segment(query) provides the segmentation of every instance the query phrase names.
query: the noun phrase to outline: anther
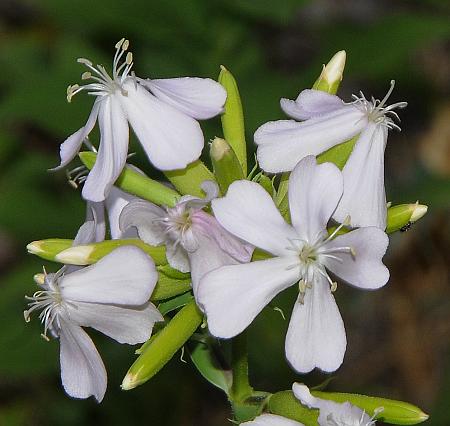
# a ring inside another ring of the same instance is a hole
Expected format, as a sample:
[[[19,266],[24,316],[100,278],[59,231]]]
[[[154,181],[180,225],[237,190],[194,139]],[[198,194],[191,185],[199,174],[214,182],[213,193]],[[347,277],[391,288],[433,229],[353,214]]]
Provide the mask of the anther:
[[[350,252],[353,258],[357,257],[356,256],[356,250],[352,247],[350,247]]]
[[[125,41],[125,38],[122,38],[122,39],[118,41],[115,45],[115,48],[118,49],[120,48]]]
[[[42,333],[41,332],[41,337],[48,342],[50,342],[50,340],[47,335],[46,335]]]
[[[335,292],[337,289],[337,281],[336,283],[335,281],[331,283],[331,292]]]
[[[124,40],[122,46],[122,50],[125,51],[129,48],[129,40],[125,39],[127,40]]]
[[[126,64],[129,65],[131,64],[133,60],[133,56],[132,52],[128,52],[126,56]]]
[[[82,80],[87,80],[91,78],[92,76],[92,74],[88,71],[85,72],[84,71],[81,77]]]
[[[91,61],[85,58],[78,58],[77,61],[79,63],[92,67],[93,65]]]

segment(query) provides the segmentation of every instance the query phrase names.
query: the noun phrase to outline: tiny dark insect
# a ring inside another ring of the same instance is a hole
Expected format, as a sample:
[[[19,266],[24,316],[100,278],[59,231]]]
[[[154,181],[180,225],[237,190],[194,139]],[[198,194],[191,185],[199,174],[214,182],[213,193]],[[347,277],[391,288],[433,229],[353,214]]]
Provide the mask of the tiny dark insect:
[[[406,232],[409,231],[412,227],[413,223],[411,222],[407,222],[407,224],[400,228],[401,233],[402,232]]]

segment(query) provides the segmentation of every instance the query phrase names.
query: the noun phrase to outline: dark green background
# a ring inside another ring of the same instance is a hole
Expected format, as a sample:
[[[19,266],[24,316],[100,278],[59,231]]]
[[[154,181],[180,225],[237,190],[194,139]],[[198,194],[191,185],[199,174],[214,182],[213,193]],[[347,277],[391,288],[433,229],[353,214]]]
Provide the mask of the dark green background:
[[[27,325],[23,322],[24,295],[34,293],[33,273],[40,272],[42,261],[26,254],[25,245],[32,240],[54,237],[72,238],[84,216],[84,206],[77,191],[68,186],[63,173],[51,174],[45,170],[58,164],[58,145],[85,122],[93,100],[84,94],[77,95],[69,105],[64,97],[67,85],[79,82],[82,67],[74,60],[82,55],[98,63],[110,64],[114,43],[122,37],[130,38],[137,76],[144,77],[198,76],[216,78],[221,63],[233,72],[239,84],[244,104],[249,147],[255,130],[263,122],[281,117],[279,97],[295,98],[300,90],[311,86],[326,61],[338,50],[345,49],[349,58],[341,93],[346,100],[361,89],[379,98],[387,91],[391,78],[398,81],[391,101],[409,101],[409,107],[402,112],[402,133],[391,132],[386,153],[387,197],[395,203],[420,201],[430,205],[429,215],[408,233],[393,236],[387,260],[393,278],[385,288],[371,294],[340,285],[337,297],[347,327],[349,346],[344,364],[328,388],[409,400],[432,414],[430,425],[450,425],[450,366],[449,357],[450,317],[448,256],[449,246],[450,104],[449,100],[450,34],[448,3],[436,0],[400,1],[188,0],[89,0],[1,0],[0,11],[0,426],[145,425],[222,426],[230,416],[225,399],[198,376],[190,362],[182,363],[177,355],[155,379],[134,391],[120,392],[119,385],[133,358],[133,348],[117,344],[90,330],[109,371],[109,387],[103,403],[72,400],[65,395],[59,383],[58,342],[47,343],[40,338],[40,324],[36,319]],[[250,328],[251,378],[256,388],[271,391],[287,389],[295,379],[313,385],[326,379],[318,372],[305,378],[294,375],[284,360],[283,345],[287,324],[278,313],[267,309]],[[221,133],[218,118],[203,124],[206,141]],[[295,293],[289,291],[274,303],[289,314]],[[152,173],[142,154],[132,161]],[[138,144],[132,144],[132,149],[141,152]]]

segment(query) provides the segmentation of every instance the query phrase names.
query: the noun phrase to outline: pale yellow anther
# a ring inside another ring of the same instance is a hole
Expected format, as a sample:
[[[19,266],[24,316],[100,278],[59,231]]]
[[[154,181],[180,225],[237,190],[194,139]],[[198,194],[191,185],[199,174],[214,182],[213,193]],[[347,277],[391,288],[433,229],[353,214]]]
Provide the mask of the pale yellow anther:
[[[353,258],[354,257],[355,259],[356,255],[356,252],[354,248],[352,247],[350,247],[350,252]]]
[[[133,60],[133,56],[132,52],[128,52],[126,57],[126,61],[127,65],[130,65],[131,64]]]
[[[77,62],[88,66],[92,66],[93,65],[92,62],[85,58],[79,58],[78,57]]]
[[[343,223],[341,223],[345,226],[350,226],[351,222],[351,218],[350,215],[347,215],[345,218]]]
[[[50,339],[46,335],[41,333],[41,337],[48,342],[50,342]]]
[[[119,49],[121,47],[125,40],[125,38],[123,38],[117,42],[115,46],[116,49]]]
[[[35,283],[41,286],[43,285],[45,281],[45,277],[46,275],[42,273],[38,273],[33,276],[33,281],[34,279]]]
[[[124,40],[122,46],[122,50],[125,51],[129,48],[129,40],[125,39],[127,40]]]
[[[30,322],[30,318],[29,313],[28,311],[24,311],[23,313],[24,315],[24,319],[26,323],[29,323]]]
[[[91,78],[92,76],[92,74],[90,72],[86,71],[85,73],[84,71],[81,77],[82,80],[86,80]]]
[[[305,293],[307,286],[304,280],[303,279],[299,281],[299,292],[301,293]]]
[[[331,285],[331,292],[335,292],[337,289],[337,282],[332,282]]]

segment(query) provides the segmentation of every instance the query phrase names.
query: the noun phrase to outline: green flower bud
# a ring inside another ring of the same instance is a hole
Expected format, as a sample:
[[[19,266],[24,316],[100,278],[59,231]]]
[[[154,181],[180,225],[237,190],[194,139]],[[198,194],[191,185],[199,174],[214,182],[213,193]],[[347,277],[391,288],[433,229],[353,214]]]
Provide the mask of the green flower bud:
[[[127,239],[125,240],[109,240],[97,243],[86,245],[80,245],[72,247],[61,252],[55,256],[55,261],[67,264],[84,265],[95,263],[102,258],[120,246],[129,245],[137,246],[147,253],[154,261],[156,265],[166,264],[167,260],[165,254],[165,249],[162,245],[157,247],[148,245],[139,239]]]
[[[422,205],[417,202],[412,204],[402,204],[394,206],[389,207],[387,213],[387,222],[386,233],[392,233],[399,230],[402,231],[407,231],[412,225],[414,223],[423,217],[427,212],[428,208],[426,205]]]
[[[226,194],[228,187],[233,181],[243,179],[245,178],[241,165],[235,153],[230,145],[223,139],[215,137],[210,146],[210,155],[216,179],[222,194]]]
[[[73,246],[73,240],[67,239],[61,239],[56,238],[52,239],[49,239],[37,241],[34,241],[28,244],[26,248],[27,248],[28,252],[46,260],[54,261],[56,255],[65,250]]]
[[[116,180],[115,185],[122,190],[159,205],[164,205],[170,207],[174,206],[180,195],[175,191],[167,186],[148,177],[140,173],[128,166],[124,168],[118,179]],[[80,152],[79,156],[81,160],[88,169],[92,169],[95,163],[96,155],[98,154],[91,152]]]
[[[193,299],[192,301],[184,306],[170,321],[166,326],[153,337],[151,343],[144,348],[140,355],[132,365],[123,380],[121,387],[124,390],[130,390],[144,383],[155,375],[175,354],[188,340],[203,321],[203,316]]]
[[[331,94],[336,94],[343,77],[343,73],[345,65],[346,59],[346,52],[342,50],[336,53],[328,63],[328,64],[324,66],[321,74],[314,84],[313,89],[324,91]]]
[[[227,92],[227,97],[224,108],[225,110],[221,117],[223,131],[226,141],[230,144],[240,163],[244,175],[247,175],[247,160],[244,119],[242,105],[240,96],[236,81],[231,73],[222,65],[218,79],[219,83],[224,87]]]

